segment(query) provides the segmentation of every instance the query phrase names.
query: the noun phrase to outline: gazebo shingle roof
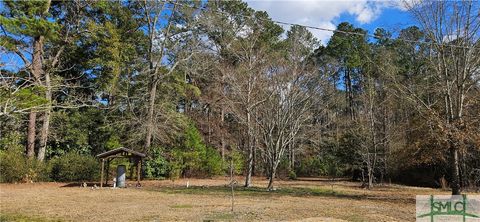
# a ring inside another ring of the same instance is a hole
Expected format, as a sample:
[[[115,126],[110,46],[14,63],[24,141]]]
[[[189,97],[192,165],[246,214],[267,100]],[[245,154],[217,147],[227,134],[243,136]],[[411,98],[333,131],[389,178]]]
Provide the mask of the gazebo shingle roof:
[[[128,149],[124,147],[122,147],[102,153],[97,155],[98,158],[103,158],[114,155],[119,153],[126,152],[131,154],[142,158],[146,157],[147,156],[143,153],[138,152],[130,149]]]

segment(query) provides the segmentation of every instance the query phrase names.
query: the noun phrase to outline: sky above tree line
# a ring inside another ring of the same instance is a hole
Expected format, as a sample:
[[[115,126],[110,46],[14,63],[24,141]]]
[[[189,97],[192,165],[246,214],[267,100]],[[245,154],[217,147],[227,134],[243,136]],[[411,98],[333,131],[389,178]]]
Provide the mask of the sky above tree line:
[[[318,27],[334,30],[339,23],[344,22],[348,22],[357,27],[363,28],[372,34],[376,28],[383,28],[393,33],[394,35],[404,28],[415,24],[414,20],[405,8],[399,1],[361,0],[246,0],[249,6],[258,11],[266,11],[270,16],[274,20],[285,22]],[[314,34],[321,44],[325,45],[333,34],[333,32],[311,29],[309,30]],[[13,57],[15,61],[7,61],[12,59],[12,56],[0,55],[0,62],[4,64],[17,64],[16,67],[7,67],[11,70],[18,70],[23,64],[19,58]],[[290,28],[286,25],[281,25],[286,31]],[[3,5],[0,1],[0,10],[4,9]]]
[[[254,9],[267,12],[273,20],[331,29],[335,29],[338,24],[342,22],[348,22],[353,24],[358,27],[368,30],[372,34],[376,28],[384,28],[394,34],[404,28],[415,24],[414,20],[406,9],[402,5],[399,1],[380,1],[358,0],[262,0],[247,0],[248,5]],[[310,30],[321,42],[325,45],[333,34],[332,32],[317,30]],[[287,31],[289,27],[284,26]]]

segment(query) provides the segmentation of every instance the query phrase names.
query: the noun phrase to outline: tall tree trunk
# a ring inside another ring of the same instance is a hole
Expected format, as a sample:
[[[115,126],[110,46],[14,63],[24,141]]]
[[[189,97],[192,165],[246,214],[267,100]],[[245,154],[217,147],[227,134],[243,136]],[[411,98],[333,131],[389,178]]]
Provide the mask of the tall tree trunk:
[[[291,147],[291,166],[290,166],[292,171],[295,171],[295,149],[294,144],[296,143],[292,142]]]
[[[225,141],[224,124],[224,108],[222,104],[221,111],[221,151],[222,161],[225,161]]]
[[[252,163],[252,177],[256,175],[256,171],[257,155],[257,150],[256,148],[257,142],[256,138],[254,138],[254,142],[252,148],[253,146],[252,150],[253,154],[252,160],[253,158]]]
[[[460,195],[461,193],[459,178],[459,165],[458,148],[457,150],[453,141],[451,141],[450,144],[450,154],[451,180],[450,184],[451,182],[452,195]]]
[[[272,189],[273,191],[273,184],[276,174],[276,167],[272,166],[270,170],[269,181],[267,188],[267,190],[271,191]]]
[[[291,171],[294,171],[295,165],[295,146],[294,148],[295,143],[295,139],[292,139],[292,142],[288,145],[289,149],[289,156],[288,154],[289,160],[289,167]]]
[[[373,171],[373,167],[370,165],[371,166],[367,166],[368,180],[368,184],[367,188],[369,189],[373,188],[373,177],[374,179]]]
[[[45,157],[47,142],[48,141],[49,127],[51,113],[52,103],[52,91],[50,77],[48,71],[45,75],[46,97],[48,103],[46,109],[44,113],[43,122],[40,141],[40,147],[37,156],[38,161],[43,161]]]
[[[386,178],[384,179],[390,180],[390,177],[389,170],[388,170],[391,151],[390,146],[390,141],[388,135],[389,131],[388,126],[389,120],[387,111],[387,107],[385,106],[383,111],[384,111],[383,131],[384,151],[384,170],[383,168],[384,175]]]
[[[36,122],[36,118],[37,114],[36,112],[32,110],[29,114],[29,119],[27,137],[27,150],[26,154],[28,158],[33,158],[35,154],[35,144],[36,126],[35,128]]]
[[[44,161],[45,157],[47,143],[48,139],[49,129],[49,125],[51,113],[51,108],[49,108],[44,112],[43,122],[41,134],[39,152],[38,150],[37,159],[40,161]]]
[[[351,75],[351,70],[347,68],[346,67],[345,76],[345,84],[346,90],[345,88],[346,93],[347,111],[350,116],[351,120],[355,120],[355,115],[353,99],[353,91]]]
[[[250,112],[251,111],[247,110],[247,140],[248,152],[247,169],[245,183],[245,187],[250,187],[252,184],[251,179],[252,181],[253,165],[253,151],[252,140],[251,125],[250,120],[251,122]]]
[[[210,118],[211,114],[210,113],[210,105],[209,108],[207,110],[207,143],[210,147],[211,145],[211,127]]]
[[[31,72],[35,80],[35,84],[42,85],[41,78],[43,74],[43,46],[44,36],[39,36],[34,38],[33,47],[32,61]],[[36,126],[36,121],[37,111],[31,110],[29,116],[29,121],[27,135],[27,157],[32,158],[34,157],[35,153]]]
[[[148,151],[151,145],[152,138],[154,126],[154,108],[156,96],[157,87],[157,83],[156,79],[158,78],[153,77],[153,79],[149,95],[149,104],[148,109],[147,124],[147,128],[145,144],[145,151]]]
[[[249,144],[248,149],[248,158],[247,169],[245,183],[245,187],[250,187],[252,186],[252,182],[253,166],[253,149]]]
[[[460,182],[461,188],[464,188],[469,186],[469,183],[467,173],[467,168],[466,161],[467,163],[466,156],[467,154],[465,150],[464,149],[461,153],[460,163],[461,167],[460,174],[460,178],[461,184]]]
[[[368,185],[368,189],[369,189],[373,188],[374,172],[376,167],[377,153],[377,141],[375,125],[375,117],[374,108],[375,96],[373,80],[370,78],[368,78],[369,81],[368,88],[369,118],[369,123],[371,138],[371,144],[373,148],[373,152],[371,156],[370,150],[371,149],[367,148],[367,155]]]

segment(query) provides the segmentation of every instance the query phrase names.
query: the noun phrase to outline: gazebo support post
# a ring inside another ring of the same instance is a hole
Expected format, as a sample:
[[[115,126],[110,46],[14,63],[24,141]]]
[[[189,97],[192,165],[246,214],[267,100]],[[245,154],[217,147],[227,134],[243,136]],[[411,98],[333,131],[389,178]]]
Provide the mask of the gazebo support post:
[[[134,175],[136,165],[134,164],[130,165],[129,166],[129,171],[128,169],[129,175],[129,179],[133,179],[133,173]],[[129,162],[132,163],[132,159],[133,159],[133,163],[135,163],[136,159],[134,158],[129,158]]]
[[[109,158],[107,158],[106,163],[106,170],[105,185],[108,186],[108,184],[110,173],[110,165],[111,159]]]
[[[102,157],[101,170],[101,176],[100,187],[103,187],[104,171],[104,163],[105,161]]]
[[[140,179],[141,165],[141,161],[142,163],[141,159],[137,159],[137,186],[140,186]]]

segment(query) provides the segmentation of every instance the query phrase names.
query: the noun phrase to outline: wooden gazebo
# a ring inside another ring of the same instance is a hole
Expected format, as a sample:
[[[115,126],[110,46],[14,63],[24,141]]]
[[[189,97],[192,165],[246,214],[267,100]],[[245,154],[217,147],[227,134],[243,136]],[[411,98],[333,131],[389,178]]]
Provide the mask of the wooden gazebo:
[[[127,158],[131,160],[129,161],[134,161],[137,169],[137,186],[141,185],[140,184],[140,180],[141,168],[142,160],[147,156],[143,153],[142,153],[129,149],[122,147],[116,149],[105,152],[97,155],[97,156],[101,161],[101,174],[100,187],[103,187],[104,183],[104,174],[105,162],[107,162],[107,173],[105,182],[109,181],[108,180],[108,170],[110,163],[111,160],[117,158]]]

